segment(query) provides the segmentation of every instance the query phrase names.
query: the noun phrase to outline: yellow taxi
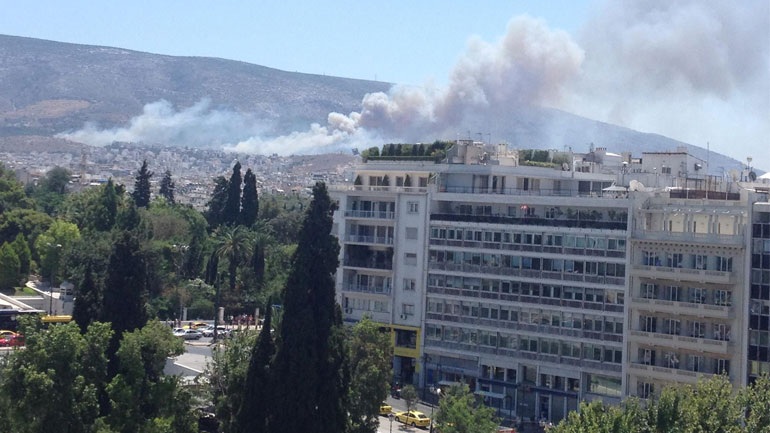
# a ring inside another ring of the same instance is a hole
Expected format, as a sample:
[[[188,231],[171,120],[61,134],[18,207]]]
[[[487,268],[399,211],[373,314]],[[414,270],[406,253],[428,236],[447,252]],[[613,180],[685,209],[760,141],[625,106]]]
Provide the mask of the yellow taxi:
[[[403,412],[398,412],[395,416],[396,420],[405,424],[410,425],[414,427],[428,427],[431,422],[430,418],[423,413],[418,411],[407,411]]]
[[[392,407],[386,403],[384,401],[380,406],[379,411],[379,415],[383,416],[387,416],[392,413]]]

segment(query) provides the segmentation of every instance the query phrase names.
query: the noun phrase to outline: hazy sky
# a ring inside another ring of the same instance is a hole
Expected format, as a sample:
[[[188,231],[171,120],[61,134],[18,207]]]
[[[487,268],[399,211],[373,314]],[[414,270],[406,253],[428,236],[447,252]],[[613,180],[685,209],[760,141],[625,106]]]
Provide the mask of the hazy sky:
[[[362,102],[361,113],[344,113],[328,122],[338,129],[382,125],[366,115],[374,107],[397,119],[399,114],[420,114],[432,119],[459,102],[483,103],[494,107],[494,98],[507,98],[559,108],[594,119],[667,136],[724,153],[742,161],[751,155],[757,166],[770,170],[770,3],[766,0],[719,1],[705,0],[546,1],[538,0],[467,2],[463,1],[252,1],[92,1],[4,1],[0,21],[0,33],[78,43],[111,46],[163,54],[209,56],[240,60],[283,70],[385,81],[405,85]],[[404,111],[405,101],[422,104]]]

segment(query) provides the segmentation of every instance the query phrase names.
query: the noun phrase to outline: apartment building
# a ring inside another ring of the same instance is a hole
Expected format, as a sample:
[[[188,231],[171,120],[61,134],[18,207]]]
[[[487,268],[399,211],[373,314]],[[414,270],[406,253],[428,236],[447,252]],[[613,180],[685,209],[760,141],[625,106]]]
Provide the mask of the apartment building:
[[[753,204],[754,209],[752,221],[750,278],[748,344],[747,350],[748,368],[748,379],[750,383],[763,373],[770,374],[770,203],[766,201]]]
[[[757,297],[767,293],[766,248],[770,242],[760,241],[767,219],[754,222],[754,256],[747,242],[752,225],[752,204],[763,196],[752,193],[706,193],[699,188],[718,185],[698,173],[702,167],[682,150],[665,155],[667,166],[694,167],[682,180],[674,179],[682,173],[647,169],[642,159],[631,160],[599,148],[586,155],[569,154],[567,162],[556,164],[527,164],[519,153],[460,140],[442,163],[371,160],[359,167],[355,184],[332,190],[340,205],[335,215],[335,230],[342,244],[336,289],[347,321],[356,321],[367,315],[392,332],[395,350],[394,369],[395,380],[423,387],[464,382],[502,416],[558,421],[583,400],[599,399],[613,404],[630,395],[649,397],[671,382],[691,383],[705,375],[726,372],[736,384],[744,384],[750,369],[760,371],[769,364],[748,365],[746,353],[767,357],[767,301],[755,320],[765,325],[765,333],[756,333],[753,346],[747,345],[749,294],[744,288],[749,280],[749,263],[758,279]],[[660,185],[646,188],[639,180]]]

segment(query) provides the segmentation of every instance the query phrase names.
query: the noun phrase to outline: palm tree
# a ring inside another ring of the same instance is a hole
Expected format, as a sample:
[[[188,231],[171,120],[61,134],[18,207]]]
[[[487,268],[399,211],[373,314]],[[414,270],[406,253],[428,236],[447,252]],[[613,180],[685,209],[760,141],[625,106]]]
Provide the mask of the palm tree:
[[[228,269],[229,287],[232,293],[235,289],[237,272],[237,267],[244,263],[251,255],[253,240],[254,236],[248,229],[242,226],[223,226],[216,231],[215,238],[215,253],[219,259],[228,259]]]

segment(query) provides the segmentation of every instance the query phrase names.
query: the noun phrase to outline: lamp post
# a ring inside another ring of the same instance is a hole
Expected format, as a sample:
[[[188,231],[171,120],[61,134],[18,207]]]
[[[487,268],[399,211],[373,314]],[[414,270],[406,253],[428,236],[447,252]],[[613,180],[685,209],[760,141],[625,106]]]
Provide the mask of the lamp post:
[[[392,433],[392,425],[394,417],[394,415],[393,413],[389,413],[388,416],[390,424],[390,430],[389,428],[390,433]]]
[[[53,294],[55,273],[56,263],[51,263],[51,275],[49,291],[49,307],[48,314],[49,316],[53,315]],[[48,243],[47,246],[49,246],[51,249],[52,260],[55,260],[55,262],[58,262],[58,252],[55,250],[62,248],[62,244],[54,244]]]
[[[439,400],[440,400],[441,388],[439,388],[431,387],[431,393],[437,395],[436,404],[431,405],[430,426],[429,433],[433,433],[434,418],[433,420],[433,418],[435,405],[438,404]]]

